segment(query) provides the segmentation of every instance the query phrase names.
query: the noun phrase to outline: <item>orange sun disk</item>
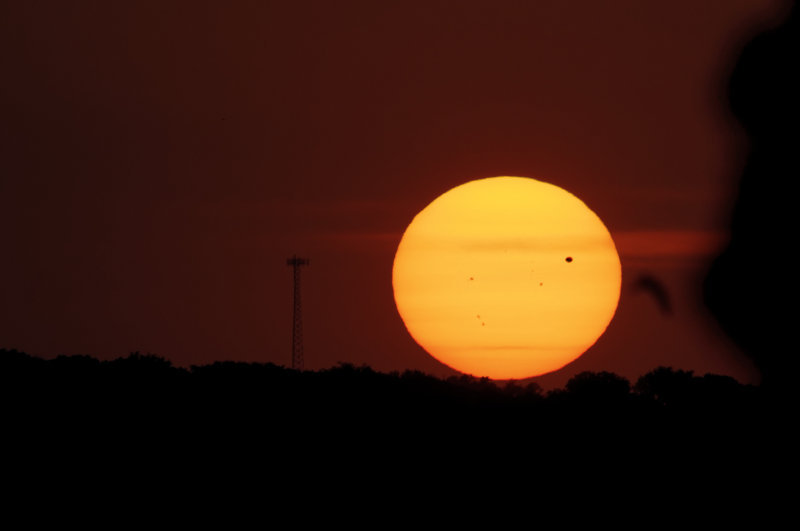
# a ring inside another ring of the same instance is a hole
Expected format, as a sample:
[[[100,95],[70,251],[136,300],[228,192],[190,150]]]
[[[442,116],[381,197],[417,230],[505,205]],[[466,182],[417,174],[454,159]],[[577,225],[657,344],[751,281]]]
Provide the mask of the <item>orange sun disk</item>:
[[[621,287],[621,264],[613,241],[603,222],[577,197],[554,185],[523,177],[495,177],[468,182],[443,194],[416,215],[402,237],[395,256],[392,277],[395,300],[400,315],[411,336],[433,357],[460,372],[497,379],[526,378],[557,370],[582,355],[604,332],[616,311]]]

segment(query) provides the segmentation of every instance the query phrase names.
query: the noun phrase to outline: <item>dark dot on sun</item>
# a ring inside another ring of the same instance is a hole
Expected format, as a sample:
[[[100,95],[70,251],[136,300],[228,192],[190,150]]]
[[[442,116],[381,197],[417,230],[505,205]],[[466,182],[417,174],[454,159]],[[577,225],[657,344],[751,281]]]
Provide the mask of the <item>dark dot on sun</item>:
[[[565,257],[567,258],[565,259],[567,263],[569,263],[573,261],[573,258],[571,256],[567,256],[569,257]]]

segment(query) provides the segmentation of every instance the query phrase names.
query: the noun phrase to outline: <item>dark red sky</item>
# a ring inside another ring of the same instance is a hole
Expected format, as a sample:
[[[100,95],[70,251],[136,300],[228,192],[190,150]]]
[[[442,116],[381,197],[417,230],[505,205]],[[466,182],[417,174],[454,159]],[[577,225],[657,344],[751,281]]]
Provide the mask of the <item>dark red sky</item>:
[[[702,309],[697,281],[722,240],[744,149],[723,98],[726,75],[745,40],[781,16],[781,0],[671,1],[339,1],[275,2],[257,1],[0,2],[0,346],[45,356],[82,353],[108,359],[136,351],[158,353],[183,366],[227,359],[290,364],[291,274],[285,258],[297,252],[313,260],[304,274],[305,367],[318,370],[341,362],[366,363],[380,371],[417,369],[443,376],[454,373],[428,356],[408,335],[393,305],[390,264],[404,228],[421,208],[447,189],[475,178],[502,175],[529,176],[557,184],[582,198],[605,222],[617,242],[623,265],[623,293],[616,318],[598,344],[574,364],[538,382],[554,386],[580,370],[609,370],[633,378],[659,365],[752,378],[750,367]],[[653,299],[629,288],[642,272],[657,276],[670,290],[676,313],[664,317]]]

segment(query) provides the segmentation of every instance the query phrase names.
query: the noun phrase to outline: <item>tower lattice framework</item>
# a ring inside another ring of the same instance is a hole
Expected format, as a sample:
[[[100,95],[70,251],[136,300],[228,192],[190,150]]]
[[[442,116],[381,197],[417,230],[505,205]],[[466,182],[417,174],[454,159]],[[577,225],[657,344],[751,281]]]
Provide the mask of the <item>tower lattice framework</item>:
[[[292,347],[292,368],[296,370],[304,370],[303,347],[302,313],[301,298],[301,276],[300,271],[302,266],[308,266],[309,260],[305,258],[300,258],[295,255],[287,260],[287,264],[293,268],[293,314]]]

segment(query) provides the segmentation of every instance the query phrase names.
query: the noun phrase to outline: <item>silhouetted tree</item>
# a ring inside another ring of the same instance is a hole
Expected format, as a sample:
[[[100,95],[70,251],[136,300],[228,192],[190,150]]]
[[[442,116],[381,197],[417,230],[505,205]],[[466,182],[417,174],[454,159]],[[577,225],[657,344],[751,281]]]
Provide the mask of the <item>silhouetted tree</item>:
[[[524,385],[520,385],[516,380],[509,380],[503,388],[503,392],[508,396],[514,398],[521,398],[525,399],[536,398],[542,398],[543,394],[543,391],[540,385],[535,382],[529,382]]]
[[[688,405],[693,397],[695,391],[694,376],[692,371],[678,370],[662,366],[640,377],[637,381],[633,389],[638,394],[666,406],[677,406]]]
[[[553,448],[601,437],[610,449],[620,437],[655,439],[671,432],[687,433],[682,419],[701,420],[692,424],[693,438],[707,425],[738,426],[740,412],[757,411],[755,396],[733,379],[709,375],[698,379],[689,372],[660,368],[639,379],[633,396],[628,380],[610,372],[583,372],[570,379],[564,388],[543,395],[537,383],[507,382],[502,388],[488,379],[460,376],[442,379],[418,371],[384,374],[367,367],[343,364],[325,371],[298,371],[270,364],[222,362],[180,370],[160,356],[136,354],[103,363],[86,356],[60,356],[49,361],[10,351],[0,351],[3,404],[13,412],[7,417],[43,439],[78,433],[117,437],[174,438],[213,440],[220,437],[243,437],[255,441],[269,441],[279,436],[298,445],[313,441],[339,441],[342,445],[403,439],[412,447],[422,440],[455,446],[467,441],[479,448],[490,448],[505,440],[519,446],[542,445],[547,438]],[[644,418],[651,427],[665,417],[656,414],[667,409],[676,412],[670,425],[652,432],[653,438],[640,433]],[[682,402],[687,407],[671,407]]]
[[[588,400],[598,400],[605,401],[626,399],[630,393],[630,382],[626,379],[613,373],[604,371],[598,372],[585,371],[578,374],[569,379],[565,387],[566,392],[575,397],[584,398]]]
[[[121,357],[106,363],[113,370],[135,374],[143,375],[172,374],[176,370],[172,365],[171,361],[161,356],[149,353],[143,354],[137,351],[131,353],[126,357]]]

